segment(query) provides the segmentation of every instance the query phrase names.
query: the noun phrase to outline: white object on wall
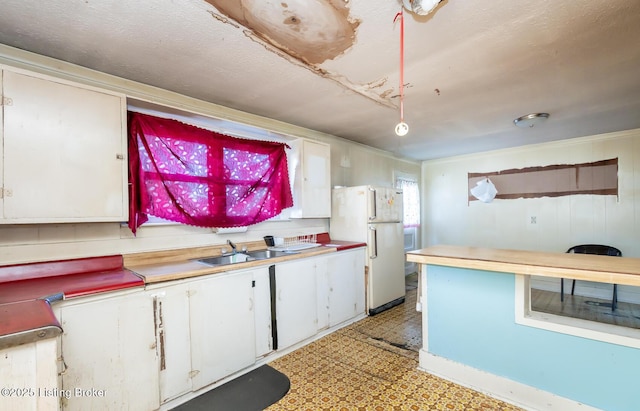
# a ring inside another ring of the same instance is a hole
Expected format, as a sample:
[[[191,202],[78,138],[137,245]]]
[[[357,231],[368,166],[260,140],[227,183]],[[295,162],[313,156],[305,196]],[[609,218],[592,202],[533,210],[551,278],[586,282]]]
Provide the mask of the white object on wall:
[[[476,186],[470,189],[471,194],[476,198],[481,201],[485,203],[490,203],[495,197],[497,193],[497,190],[495,186],[488,177],[476,183]]]

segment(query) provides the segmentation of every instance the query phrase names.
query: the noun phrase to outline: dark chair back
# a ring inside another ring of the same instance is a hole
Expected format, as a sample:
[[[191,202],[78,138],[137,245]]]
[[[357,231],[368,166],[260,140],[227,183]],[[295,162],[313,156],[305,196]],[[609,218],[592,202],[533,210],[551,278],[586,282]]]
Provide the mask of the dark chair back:
[[[567,253],[591,254],[598,255],[622,257],[622,252],[618,249],[612,246],[595,244],[585,244],[574,246],[568,249]],[[617,284],[613,284],[613,293],[611,305],[613,311],[615,311],[617,304]],[[561,278],[561,301],[564,301],[564,278]],[[571,294],[574,295],[576,280],[573,278],[572,285]]]
[[[622,254],[621,251],[614,247],[605,245],[591,244],[585,244],[583,245],[577,245],[572,247],[567,250],[567,253],[594,254],[599,255],[617,256],[621,258]]]

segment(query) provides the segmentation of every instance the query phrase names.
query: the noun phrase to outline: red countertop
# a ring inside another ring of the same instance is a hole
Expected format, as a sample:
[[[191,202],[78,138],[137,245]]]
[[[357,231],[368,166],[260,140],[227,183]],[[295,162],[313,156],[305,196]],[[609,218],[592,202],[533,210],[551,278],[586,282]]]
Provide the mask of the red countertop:
[[[0,283],[0,304],[32,300],[63,292],[65,299],[139,286],[145,286],[142,279],[129,270],[122,269],[110,271],[55,276],[37,279],[30,279]]]
[[[122,255],[110,256],[4,266],[0,266],[0,348],[26,343],[25,332],[44,330],[36,333],[32,339],[47,338],[59,334],[60,326],[51,309],[49,301],[43,298],[62,293],[65,299],[95,294],[103,292],[144,286],[144,281],[133,272],[124,268]]]
[[[144,287],[145,283],[142,278],[124,267],[122,255],[109,256],[33,263],[5,266],[0,266],[0,349],[27,342],[58,335],[61,331],[60,325],[52,312],[49,301],[45,297],[61,293],[65,299],[136,287]],[[336,251],[340,251],[367,246],[364,242],[332,240],[327,232],[318,235],[317,242],[327,247],[335,247]]]
[[[52,311],[48,301],[41,299],[24,301],[10,303],[0,304],[0,350],[6,348],[47,338],[55,337],[60,334],[62,330],[58,321]]]
[[[349,249],[357,248],[366,246],[366,242],[357,242],[349,241],[335,240],[331,239],[328,233],[322,233],[317,235],[317,243],[321,244],[328,247],[335,247],[337,251],[341,251]]]

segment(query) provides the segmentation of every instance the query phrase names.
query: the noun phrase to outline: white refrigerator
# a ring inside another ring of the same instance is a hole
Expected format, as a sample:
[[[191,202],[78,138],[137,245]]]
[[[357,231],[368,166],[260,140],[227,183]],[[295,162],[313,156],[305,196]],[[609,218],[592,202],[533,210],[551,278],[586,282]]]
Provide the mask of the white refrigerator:
[[[365,266],[367,267],[366,284],[367,293],[366,297],[368,314],[373,315],[404,302],[405,294],[404,262],[405,258],[404,249],[402,191],[398,189],[369,186],[361,186],[336,188],[332,189],[332,211],[330,223],[330,238],[337,240],[367,242],[367,248]]]

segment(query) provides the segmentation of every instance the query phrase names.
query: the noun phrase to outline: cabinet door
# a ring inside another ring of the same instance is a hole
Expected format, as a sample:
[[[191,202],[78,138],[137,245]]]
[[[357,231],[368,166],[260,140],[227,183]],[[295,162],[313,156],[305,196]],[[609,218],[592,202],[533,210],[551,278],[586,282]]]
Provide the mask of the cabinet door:
[[[331,255],[321,255],[313,257],[315,264],[317,284],[317,329],[321,330],[329,328],[329,288],[329,262]]]
[[[189,307],[188,284],[178,283],[160,288],[156,288],[149,291],[154,306],[154,320],[156,336],[156,350],[159,361],[160,402],[163,403],[191,391],[192,386],[191,377],[191,354],[189,328]]]
[[[303,140],[298,146],[299,156],[299,163],[295,170],[294,183],[294,205],[291,211],[291,218],[321,218],[330,217],[331,213],[331,205],[330,146],[326,144],[307,140]]]
[[[0,222],[4,217],[4,199],[5,193],[3,184],[4,178],[4,142],[4,106],[9,102],[5,100],[3,83],[4,83],[2,66],[0,64]]]
[[[254,312],[256,332],[256,357],[263,357],[273,351],[272,336],[271,298],[270,288],[269,267],[265,266],[254,269],[254,280],[255,284],[254,291],[254,295],[255,307]]]
[[[49,410],[58,410],[59,400],[56,394],[57,384],[57,363],[56,358],[57,340],[53,338],[38,341],[0,350],[0,381],[2,381],[2,389],[16,389],[21,391],[0,394],[0,410],[36,411]]]
[[[252,285],[253,271],[243,270],[196,281],[189,286],[192,366],[193,374],[193,389],[196,390],[219,380],[255,363],[256,352],[253,291]]]
[[[329,256],[328,276],[329,298],[329,326],[333,326],[365,313],[365,272],[364,274],[365,248],[342,251],[333,254]]]
[[[276,265],[276,313],[278,350],[287,348],[317,333],[317,282],[313,258],[304,260],[287,262]]]
[[[84,302],[73,302],[60,308],[60,321],[64,331],[61,337],[61,347],[63,366],[61,387],[67,395],[62,396],[63,410],[150,410],[159,408],[158,381],[158,365],[155,348],[152,300],[142,292],[134,292],[114,297],[91,299]]]
[[[125,107],[124,97],[16,72],[3,70],[4,113],[3,154],[1,167],[3,174],[4,203],[0,223],[29,223],[97,221],[125,221],[127,214],[127,180]]]

